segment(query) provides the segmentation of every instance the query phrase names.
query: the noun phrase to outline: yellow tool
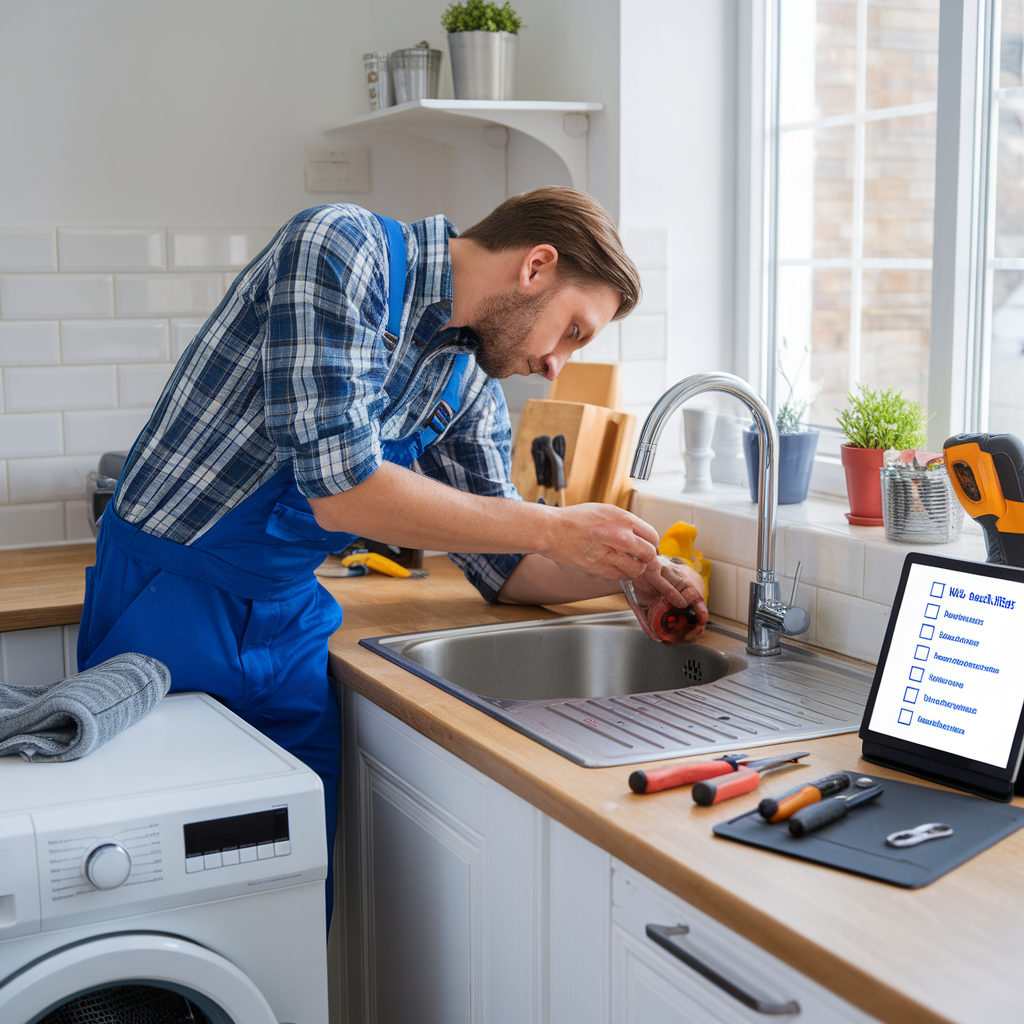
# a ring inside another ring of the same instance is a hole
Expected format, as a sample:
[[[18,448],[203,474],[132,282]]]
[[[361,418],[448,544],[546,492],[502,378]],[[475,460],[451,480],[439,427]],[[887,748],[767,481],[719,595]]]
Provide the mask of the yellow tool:
[[[400,565],[394,561],[382,555],[372,552],[362,552],[343,557],[341,561],[342,567],[349,567],[355,564],[365,564],[371,569],[390,576],[400,578],[423,577],[428,574],[422,570],[410,570]]]
[[[680,520],[669,528],[661,538],[658,548],[658,553],[671,558],[678,558],[701,575],[704,582],[706,599],[709,592],[709,585],[712,563],[703,556],[702,552],[693,547],[697,532],[695,527]]]

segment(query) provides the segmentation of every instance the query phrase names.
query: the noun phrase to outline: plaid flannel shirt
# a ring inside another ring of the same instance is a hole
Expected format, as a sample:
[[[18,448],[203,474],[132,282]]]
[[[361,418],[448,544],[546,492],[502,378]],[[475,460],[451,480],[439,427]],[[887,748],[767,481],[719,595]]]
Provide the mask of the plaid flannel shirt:
[[[399,341],[386,337],[388,261],[383,229],[373,214],[354,205],[337,204],[305,210],[284,226],[238,278],[182,356],[132,452],[116,500],[117,515],[145,531],[187,545],[290,462],[298,488],[307,497],[325,497],[353,487],[374,472],[382,462],[381,441],[403,439],[417,432],[437,405],[459,353],[470,350],[458,329],[444,329],[452,310],[452,283],[448,239],[457,232],[441,215],[403,226],[407,249],[407,276]],[[511,430],[503,393],[474,363],[463,381],[460,410],[442,435],[424,451],[417,464],[419,472],[462,490],[488,496],[519,497],[510,480]],[[452,559],[487,599],[493,599],[521,555],[451,554]]]

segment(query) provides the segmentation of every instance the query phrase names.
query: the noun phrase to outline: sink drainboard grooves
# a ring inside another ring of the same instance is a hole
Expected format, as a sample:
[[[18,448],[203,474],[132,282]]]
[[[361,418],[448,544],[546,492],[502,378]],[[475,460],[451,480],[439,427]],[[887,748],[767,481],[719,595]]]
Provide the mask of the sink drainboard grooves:
[[[376,638],[361,643],[371,650],[578,763],[590,767],[622,765],[685,755],[742,750],[858,730],[872,677],[871,670],[783,643],[783,655],[764,660],[745,655],[745,633],[713,624],[693,649],[669,651],[644,639],[630,611]],[[545,652],[543,663],[530,663],[529,674],[547,674],[553,693],[574,673],[577,695],[523,699],[532,692],[504,675],[542,647]],[[594,671],[623,673],[619,692],[603,691]],[[489,666],[471,660],[480,649],[481,638],[494,646]],[[459,650],[465,650],[473,671],[458,673]],[[459,685],[428,666],[435,663],[471,686]],[[663,690],[647,690],[653,680],[676,683]],[[440,644],[444,657],[433,659]]]

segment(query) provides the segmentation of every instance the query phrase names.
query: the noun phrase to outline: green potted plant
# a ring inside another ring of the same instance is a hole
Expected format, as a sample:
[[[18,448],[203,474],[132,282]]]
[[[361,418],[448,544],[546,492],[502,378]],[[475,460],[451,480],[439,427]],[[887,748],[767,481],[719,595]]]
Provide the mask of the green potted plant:
[[[441,24],[447,33],[452,66],[455,99],[474,100],[509,100],[514,98],[515,60],[519,31],[522,26],[521,19],[507,2],[501,5],[485,0],[466,0],[462,3],[451,3],[442,15]]]
[[[798,365],[793,371],[787,340],[784,336],[778,358],[778,373],[788,386],[787,396],[776,412],[776,426],[779,438],[779,450],[776,457],[778,468],[778,504],[799,503],[806,499],[820,431],[811,429],[802,421],[823,384],[823,380],[800,386],[803,368],[810,354],[810,345],[805,347]],[[752,502],[757,502],[759,463],[759,435],[752,425],[743,431],[743,445]],[[785,363],[790,362],[791,372],[787,373]],[[797,394],[798,386],[803,393],[802,397]]]
[[[891,449],[904,450],[922,447],[925,442],[927,417],[921,404],[905,398],[898,389],[874,390],[858,384],[859,395],[849,391],[847,396],[848,408],[840,413],[838,420],[848,442],[841,447],[842,463],[845,471],[850,510],[846,515],[852,525],[883,526],[883,519],[879,470],[883,464],[885,451]]]

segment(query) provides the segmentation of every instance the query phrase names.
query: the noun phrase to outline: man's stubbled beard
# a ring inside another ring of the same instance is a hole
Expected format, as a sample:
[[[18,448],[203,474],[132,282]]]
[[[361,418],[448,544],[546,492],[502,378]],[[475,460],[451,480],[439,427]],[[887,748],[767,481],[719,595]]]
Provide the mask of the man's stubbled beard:
[[[489,377],[502,379],[510,376],[522,368],[528,357],[524,353],[528,337],[548,305],[555,292],[550,291],[538,297],[530,297],[517,293],[495,296],[483,306],[472,328],[466,331],[478,365]]]

